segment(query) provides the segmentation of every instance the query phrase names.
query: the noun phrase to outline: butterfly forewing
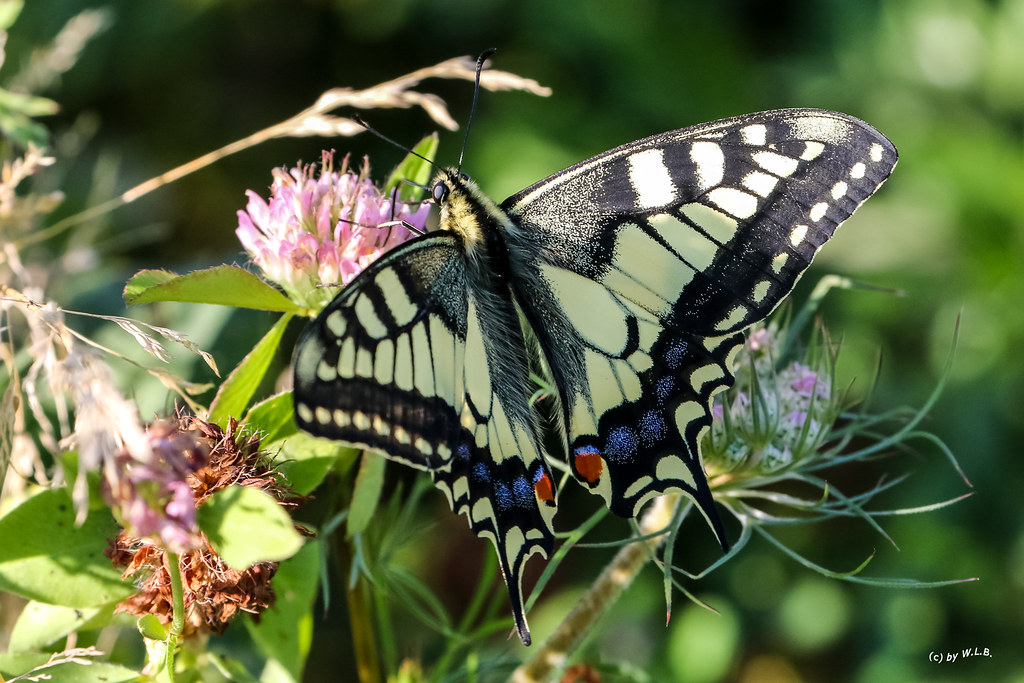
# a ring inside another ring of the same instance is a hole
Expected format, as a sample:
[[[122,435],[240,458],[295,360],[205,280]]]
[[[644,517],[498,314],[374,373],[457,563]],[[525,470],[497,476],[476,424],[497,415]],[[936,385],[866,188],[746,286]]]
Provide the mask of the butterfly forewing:
[[[613,511],[633,516],[652,495],[678,488],[695,498],[725,545],[700,460],[699,441],[710,422],[711,395],[732,382],[727,359],[740,340],[736,333],[770,313],[794,285],[818,249],[892,171],[897,151],[884,136],[854,117],[817,110],[781,110],[734,118],[655,136],[620,147],[561,172],[508,199],[502,205],[518,228],[510,237],[514,277],[561,394],[571,467],[579,480],[603,496]]]
[[[311,433],[380,451],[391,459],[429,471],[456,513],[466,514],[473,532],[494,542],[506,580],[520,638],[530,642],[521,593],[522,565],[536,551],[546,556],[553,546],[554,497],[526,393],[527,364],[517,311],[509,298],[481,292],[466,264],[467,253],[456,236],[440,232],[406,243],[366,269],[321,312],[298,342],[294,362],[294,389],[297,424]]]

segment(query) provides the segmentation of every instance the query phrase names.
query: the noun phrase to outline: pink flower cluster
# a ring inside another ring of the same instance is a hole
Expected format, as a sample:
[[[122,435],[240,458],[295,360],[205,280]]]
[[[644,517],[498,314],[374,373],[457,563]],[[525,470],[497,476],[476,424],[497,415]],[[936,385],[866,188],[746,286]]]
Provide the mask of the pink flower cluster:
[[[424,233],[429,205],[425,203],[406,203],[385,195],[368,179],[367,164],[358,175],[347,168],[347,157],[335,172],[333,152],[324,152],[319,169],[313,165],[274,170],[269,203],[250,189],[246,210],[238,212],[237,234],[243,246],[267,278],[281,286],[293,301],[314,310],[323,307],[338,291],[329,285],[344,285],[386,251],[414,236],[416,232],[407,226]]]
[[[152,454],[148,462],[142,462],[127,451],[121,451],[117,457],[117,465],[123,475],[115,480],[105,479],[103,486],[107,502],[120,512],[123,523],[135,536],[159,538],[167,549],[180,553],[199,546],[199,537],[196,516],[196,502],[187,477],[207,464],[209,448],[197,441],[193,434],[179,430],[171,420],[157,420],[146,429],[146,437]]]

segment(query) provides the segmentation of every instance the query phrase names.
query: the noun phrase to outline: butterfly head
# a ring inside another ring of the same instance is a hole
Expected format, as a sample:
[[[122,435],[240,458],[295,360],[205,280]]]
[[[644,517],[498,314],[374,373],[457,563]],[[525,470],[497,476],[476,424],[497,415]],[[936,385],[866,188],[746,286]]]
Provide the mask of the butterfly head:
[[[440,208],[440,229],[455,233],[461,237],[467,253],[480,255],[494,247],[489,242],[499,238],[500,231],[498,224],[507,221],[500,209],[484,194],[469,176],[454,168],[447,168],[439,172],[435,177],[431,192],[434,201]]]

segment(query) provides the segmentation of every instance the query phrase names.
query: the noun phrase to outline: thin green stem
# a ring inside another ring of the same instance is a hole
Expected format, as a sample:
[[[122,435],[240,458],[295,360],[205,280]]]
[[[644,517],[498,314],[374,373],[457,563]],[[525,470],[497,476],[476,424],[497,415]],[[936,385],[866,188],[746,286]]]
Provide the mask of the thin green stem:
[[[674,512],[680,498],[680,494],[669,494],[658,498],[649,506],[639,524],[639,535],[647,538],[643,541],[624,545],[612,561],[594,582],[569,615],[533,656],[513,673],[509,683],[534,683],[551,680],[553,674],[563,667],[584,637],[603,614],[614,604],[652,556],[652,552],[666,540],[664,535],[654,533],[664,529],[672,523]]]
[[[185,615],[183,587],[179,556],[175,553],[166,550],[167,568],[171,586],[173,615],[167,639],[166,666],[167,677],[170,683],[174,683],[174,660],[179,638],[184,629]]]

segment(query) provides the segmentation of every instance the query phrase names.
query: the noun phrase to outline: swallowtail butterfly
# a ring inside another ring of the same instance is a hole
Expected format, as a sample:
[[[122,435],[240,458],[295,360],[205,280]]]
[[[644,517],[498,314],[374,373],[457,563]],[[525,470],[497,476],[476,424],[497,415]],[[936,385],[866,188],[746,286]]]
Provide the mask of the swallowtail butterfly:
[[[556,489],[549,458],[565,458],[575,478],[621,516],[635,516],[648,499],[668,491],[682,491],[694,500],[725,548],[727,543],[702,466],[699,443],[709,426],[712,395],[733,382],[729,363],[745,328],[767,316],[790,291],[819,248],[888,177],[898,159],[894,145],[871,126],[846,114],[810,109],[789,109],[744,115],[657,135],[618,147],[551,176],[496,205],[457,169],[442,170],[433,183],[433,198],[440,206],[440,228],[403,244],[375,262],[344,288],[304,331],[294,355],[295,414],[299,427],[311,433],[382,452],[386,457],[428,471],[456,513],[465,514],[473,531],[495,544],[520,640],[530,644],[520,578],[528,557],[552,552]],[[529,372],[544,367],[555,389],[559,452],[546,452]]]

